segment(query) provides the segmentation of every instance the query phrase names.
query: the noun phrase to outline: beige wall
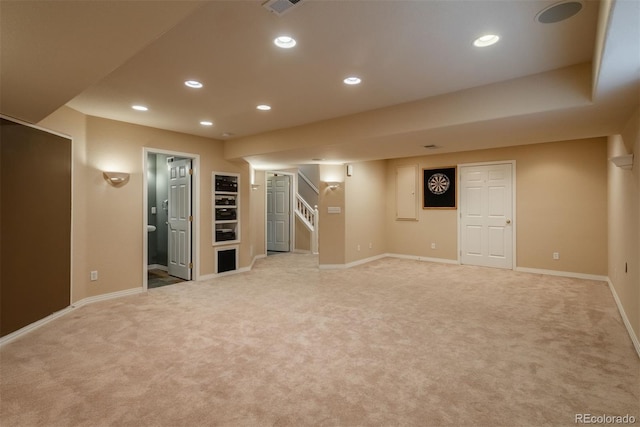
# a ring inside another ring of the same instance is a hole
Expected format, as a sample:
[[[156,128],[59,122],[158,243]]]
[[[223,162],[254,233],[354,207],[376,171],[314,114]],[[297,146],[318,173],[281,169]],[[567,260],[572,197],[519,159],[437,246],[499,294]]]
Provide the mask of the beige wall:
[[[254,190],[250,191],[251,198],[250,203],[250,209],[243,210],[243,214],[249,215],[250,219],[248,223],[250,233],[247,237],[250,243],[249,253],[251,258],[261,255],[266,255],[266,240],[265,236],[266,224],[266,173],[263,171],[254,171],[254,182],[258,187]]]
[[[246,225],[251,223],[251,203],[260,204],[260,196],[251,194],[248,164],[231,163],[223,159],[223,145],[220,141],[83,115],[64,106],[38,125],[73,136],[73,144],[73,272],[72,297],[74,301],[93,296],[141,287],[146,261],[143,257],[143,239],[146,232],[143,221],[143,147],[200,155],[199,183],[200,187],[200,203],[196,218],[200,216],[200,265],[195,265],[198,275],[214,274],[214,250],[212,244],[211,171],[241,172],[242,186],[242,242],[239,255],[241,267],[249,265],[252,259],[251,250],[263,251],[263,234],[258,236]],[[131,173],[129,183],[116,189],[105,182],[101,173],[106,170],[122,171]],[[88,281],[91,270],[98,270],[99,280],[95,282]]]
[[[469,163],[516,160],[516,267],[543,269],[605,276],[607,272],[607,159],[605,138],[588,139],[504,148],[389,160],[387,166],[387,229],[386,238],[387,252],[452,260],[458,260],[457,210],[421,210],[418,221],[395,221],[395,170],[398,165],[419,163],[420,169]],[[560,260],[552,260],[552,252],[560,252]],[[436,249],[431,249],[431,243],[436,243]]]
[[[629,321],[635,333],[636,337],[640,337],[640,206],[640,169],[639,165],[640,145],[640,110],[637,110],[629,120],[622,134],[609,137],[608,152],[609,157],[630,153],[634,153],[634,164],[632,170],[623,170],[608,162],[609,207],[609,236],[608,276],[614,287]]]
[[[320,165],[319,209],[319,235],[318,239],[319,249],[319,265],[340,265],[345,264],[345,228],[346,224],[345,215],[345,187],[344,183],[345,177],[344,166],[340,165]],[[326,182],[341,182],[339,188],[331,189],[327,186]],[[338,214],[328,214],[328,207],[336,207],[342,211]]]
[[[452,260],[457,260],[457,211],[420,210],[418,221],[395,221],[395,168],[403,164],[418,164],[420,168],[505,160],[516,160],[516,198],[517,266],[598,275],[609,275],[637,335],[640,330],[640,291],[638,287],[640,224],[639,204],[640,170],[637,166],[640,140],[640,113],[636,111],[620,137],[598,138],[389,160],[355,163],[353,177],[346,177],[344,165],[321,165],[320,170],[320,264],[345,264],[387,252]],[[74,302],[92,296],[141,287],[143,264],[143,147],[197,154],[200,158],[200,265],[196,267],[200,275],[212,274],[214,270],[214,252],[211,242],[211,171],[239,172],[242,177],[242,243],[240,247],[240,266],[248,266],[256,255],[265,254],[265,172],[255,171],[254,181],[261,189],[251,192],[250,170],[246,163],[233,163],[223,160],[222,142],[209,139],[87,116],[65,107],[38,124],[73,137],[73,236],[72,297]],[[108,186],[102,177],[103,170],[122,170],[132,173],[129,183],[119,188]],[[631,172],[611,166],[606,157],[632,151],[636,153],[635,166]],[[326,188],[325,181],[341,181],[341,187],[335,190]],[[99,270],[98,282],[89,282],[90,270]],[[328,206],[341,207],[341,214],[327,214]],[[555,262],[551,257],[553,251],[561,252],[561,259]],[[624,262],[629,271],[624,274]]]
[[[311,251],[311,233],[308,229],[299,218],[296,214],[295,217],[295,244],[294,249],[298,251]]]
[[[386,170],[386,160],[354,163],[352,176],[346,176],[346,165],[320,165],[319,226],[319,265],[344,265],[386,253],[387,247],[385,240],[385,220],[386,216],[385,205],[387,201],[385,184]],[[339,207],[342,211],[338,214],[328,214],[329,207]],[[329,189],[326,182],[339,182],[340,186],[335,189]]]
[[[385,213],[386,196],[385,192],[386,162],[382,161],[352,163],[353,171],[352,176],[345,177],[345,220],[346,224],[345,231],[345,263],[349,263],[386,253],[385,234]]]

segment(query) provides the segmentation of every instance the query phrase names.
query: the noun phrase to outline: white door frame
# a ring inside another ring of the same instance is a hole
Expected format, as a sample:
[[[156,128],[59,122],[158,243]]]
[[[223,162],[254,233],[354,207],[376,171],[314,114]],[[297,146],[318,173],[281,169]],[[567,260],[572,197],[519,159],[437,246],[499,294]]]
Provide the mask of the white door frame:
[[[148,233],[147,229],[148,221],[148,189],[147,162],[148,154],[161,154],[165,155],[192,159],[192,167],[193,171],[192,180],[192,214],[194,218],[192,225],[192,261],[194,265],[192,272],[192,280],[197,281],[200,276],[200,220],[200,182],[199,178],[200,162],[200,156],[197,154],[173,151],[147,147],[143,147],[143,221],[142,225],[143,243],[142,266],[142,286],[144,290],[148,290],[148,274],[147,270],[148,260]]]
[[[511,270],[515,270],[517,266],[517,259],[516,236],[517,230],[516,207],[516,160],[511,160],[509,161],[502,161],[482,162],[458,164],[457,167],[457,188],[461,186],[462,167],[467,167],[510,164],[512,168],[512,261]],[[458,264],[462,264],[461,260],[462,258],[462,223],[461,219],[462,211],[462,203],[461,191],[457,190],[457,202],[458,210],[457,219],[458,241]]]
[[[267,170],[265,173],[265,184],[264,188],[265,198],[265,209],[264,213],[265,231],[264,236],[265,246],[265,256],[268,252],[267,231],[267,211],[268,207],[266,203],[267,191],[267,182],[269,174],[273,174],[286,175],[290,176],[290,212],[289,216],[290,230],[290,248],[289,252],[295,252],[295,243],[296,239],[295,232],[295,211],[294,213],[296,199],[295,199],[297,192],[297,173],[295,173],[280,171]]]

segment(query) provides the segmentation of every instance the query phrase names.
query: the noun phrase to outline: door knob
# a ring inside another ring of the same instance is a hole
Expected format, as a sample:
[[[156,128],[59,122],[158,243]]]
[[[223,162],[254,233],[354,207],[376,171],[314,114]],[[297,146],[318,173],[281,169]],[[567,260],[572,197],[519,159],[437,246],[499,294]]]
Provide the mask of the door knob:
[[[506,222],[506,224],[511,224],[511,220],[509,219],[507,219]]]

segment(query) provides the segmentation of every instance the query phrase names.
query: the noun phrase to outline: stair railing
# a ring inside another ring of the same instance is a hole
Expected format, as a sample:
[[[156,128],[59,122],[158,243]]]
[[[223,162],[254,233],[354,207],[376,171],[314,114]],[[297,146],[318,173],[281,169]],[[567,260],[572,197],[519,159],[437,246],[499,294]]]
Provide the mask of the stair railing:
[[[318,229],[319,215],[317,206],[312,207],[298,194],[296,194],[296,205],[295,212],[298,216],[303,224],[306,226],[311,233],[311,252],[318,255]]]

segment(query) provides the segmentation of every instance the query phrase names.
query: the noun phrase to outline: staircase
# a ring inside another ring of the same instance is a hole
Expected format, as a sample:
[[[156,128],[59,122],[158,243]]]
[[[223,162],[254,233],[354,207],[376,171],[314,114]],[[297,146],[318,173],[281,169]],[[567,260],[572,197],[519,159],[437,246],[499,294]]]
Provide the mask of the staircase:
[[[310,232],[311,236],[310,249],[313,254],[318,254],[318,237],[319,215],[317,205],[311,206],[302,196],[300,192],[300,186],[307,186],[307,193],[311,190],[316,196],[316,200],[319,190],[311,181],[302,171],[298,171],[298,192],[296,195],[295,214]]]

